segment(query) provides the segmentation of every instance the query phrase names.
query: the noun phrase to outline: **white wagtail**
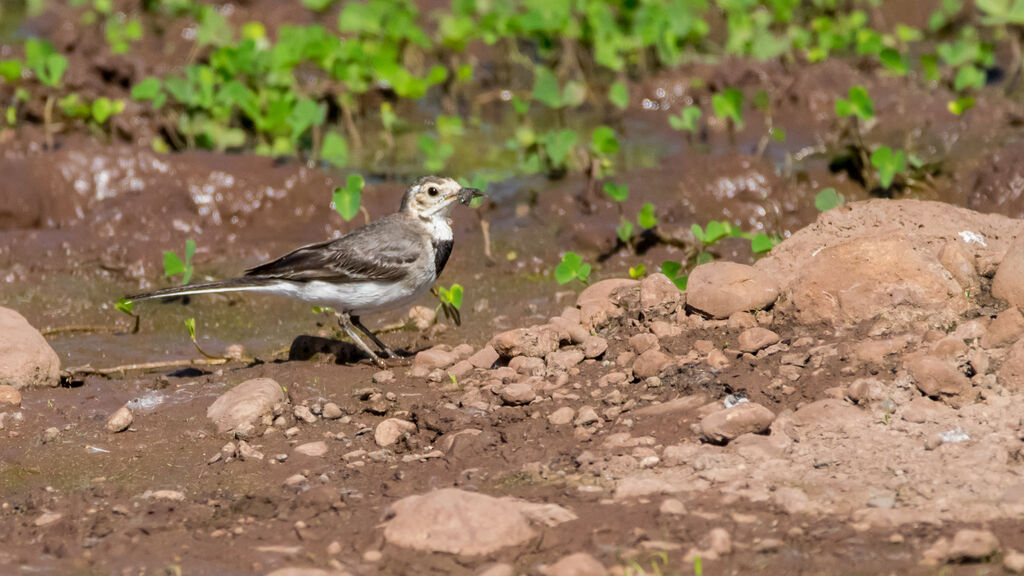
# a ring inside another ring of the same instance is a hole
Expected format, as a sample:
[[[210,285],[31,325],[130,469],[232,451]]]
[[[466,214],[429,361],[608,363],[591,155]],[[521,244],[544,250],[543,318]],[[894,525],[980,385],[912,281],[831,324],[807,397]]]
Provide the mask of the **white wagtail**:
[[[449,215],[457,202],[467,203],[483,194],[478,189],[462,187],[450,178],[427,176],[412,184],[404,194],[399,211],[355,230],[337,239],[301,247],[275,260],[248,270],[239,278],[163,289],[126,297],[132,301],[205,293],[241,291],[263,292],[291,297],[319,306],[332,308],[339,314],[339,324],[352,340],[382,368],[385,363],[351,327],[357,327],[391,358],[395,353],[359,321],[361,316],[409,306],[431,289],[449,259],[453,246],[453,232]]]

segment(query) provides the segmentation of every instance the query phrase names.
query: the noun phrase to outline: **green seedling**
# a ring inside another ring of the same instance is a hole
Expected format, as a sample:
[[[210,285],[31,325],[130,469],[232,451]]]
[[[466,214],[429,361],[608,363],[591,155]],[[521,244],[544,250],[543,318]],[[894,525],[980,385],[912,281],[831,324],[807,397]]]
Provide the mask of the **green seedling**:
[[[769,236],[763,233],[754,234],[750,239],[751,245],[751,249],[754,254],[763,254],[770,251],[781,242],[781,238],[774,236]]]
[[[9,84],[13,84],[21,78],[23,66],[21,60],[12,59],[7,60],[0,60],[0,77]]]
[[[683,268],[682,263],[670,261],[664,261],[660,266],[661,273],[667,277],[681,290],[686,290],[687,285],[688,275],[683,274]]]
[[[646,273],[646,268],[644,264],[639,264],[636,266],[630,267],[628,271],[631,278],[636,279],[643,277]]]
[[[350,174],[346,180],[346,186],[335,188],[332,203],[337,212],[340,214],[345,221],[350,221],[360,210],[362,191],[365,184],[364,178],[358,174]]]
[[[699,122],[702,116],[702,111],[696,106],[687,106],[677,115],[669,115],[669,125],[675,130],[680,131],[686,131],[692,133],[697,133],[699,129]]]
[[[886,69],[891,73],[897,76],[904,76],[908,74],[909,70],[909,62],[907,58],[897,50],[890,48],[885,48],[878,54],[879,60]]]
[[[191,341],[198,352],[205,357],[212,360],[222,360],[226,361],[226,358],[225,358],[210,354],[203,350],[198,343],[196,328],[196,322],[195,318],[188,318],[183,321],[186,327]]]
[[[962,92],[968,90],[979,90],[984,87],[986,80],[985,72],[973,65],[966,65],[959,69],[954,79],[954,89],[958,92]]]
[[[616,229],[617,236],[624,244],[629,245],[632,238],[635,227],[632,222],[621,216],[619,225]]]
[[[620,110],[625,110],[629,104],[629,94],[628,89],[625,83],[621,81],[617,81],[610,86],[608,94],[608,99],[614,106]]]
[[[194,269],[192,261],[196,248],[195,240],[190,238],[186,240],[184,257],[183,261],[174,251],[165,251],[163,255],[163,261],[165,273],[165,277],[170,277],[178,275],[182,275],[181,285],[187,285],[193,276]]]
[[[130,316],[134,316],[134,303],[126,298],[122,297],[115,304],[115,309],[121,312]]]
[[[150,101],[153,108],[160,109],[166,101],[167,95],[163,90],[163,84],[160,79],[153,77],[148,77],[132,87],[131,96],[134,100],[141,101]]]
[[[606,195],[607,195],[614,201],[618,203],[624,202],[628,199],[629,191],[628,186],[624,184],[618,184],[611,182],[604,183],[603,189]]]
[[[98,124],[103,125],[111,116],[123,112],[125,105],[124,100],[111,100],[105,97],[101,97],[93,101],[91,107],[91,115],[93,120]]]
[[[578,136],[576,132],[568,129],[564,129],[546,133],[543,135],[542,140],[546,154],[552,168],[556,169],[567,167],[567,159],[578,141]]]
[[[871,156],[871,165],[876,169],[880,184],[883,189],[889,189],[891,186],[896,176],[904,174],[907,168],[907,160],[905,152],[901,150],[893,151],[889,146],[883,146],[876,149]]]
[[[534,99],[554,109],[578,106],[586,99],[586,86],[580,82],[571,81],[561,88],[555,74],[547,68],[539,66],[535,68],[534,85],[532,95]]]
[[[849,99],[837,98],[835,105],[835,111],[838,117],[855,117],[865,121],[871,120],[875,115],[873,102],[866,89],[862,86],[857,85],[850,88],[849,93]]]
[[[567,252],[562,258],[561,262],[556,266],[555,273],[556,281],[561,285],[576,280],[586,284],[591,271],[591,266],[583,262],[581,257],[577,254],[573,252]]]
[[[833,188],[827,188],[820,191],[816,196],[814,201],[816,209],[820,212],[824,212],[831,209],[843,206],[846,201],[845,196],[837,191]]]
[[[976,106],[975,98],[970,96],[964,96],[952,101],[948,102],[947,107],[952,114],[959,116],[963,114],[968,110]]]
[[[461,308],[463,301],[464,288],[459,284],[455,283],[450,288],[438,287],[439,309],[443,311],[446,317],[457,325],[461,325]]]
[[[336,168],[342,168],[347,165],[349,153],[347,143],[343,137],[336,132],[332,131],[326,134],[323,140],[319,157]]]
[[[336,0],[302,0],[302,4],[306,7],[317,12],[321,12],[325,10],[333,4]]]
[[[719,119],[727,120],[734,129],[738,130],[742,130],[744,126],[743,115],[743,107],[744,97],[742,92],[737,89],[731,88],[712,96],[712,106],[715,114]]]
[[[105,32],[106,39],[112,53],[117,54],[124,54],[129,51],[131,44],[141,39],[143,35],[143,31],[141,22],[135,18],[127,19],[122,16],[108,18],[106,23]]]
[[[643,229],[647,230],[655,228],[659,222],[656,213],[656,209],[653,203],[649,202],[645,202],[642,206],[637,218],[637,222]]]

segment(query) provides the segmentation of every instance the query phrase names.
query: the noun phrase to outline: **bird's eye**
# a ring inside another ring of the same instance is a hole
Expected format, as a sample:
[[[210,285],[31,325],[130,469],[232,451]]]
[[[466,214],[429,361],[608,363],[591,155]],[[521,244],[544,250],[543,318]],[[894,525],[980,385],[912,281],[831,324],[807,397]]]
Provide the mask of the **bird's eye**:
[[[437,188],[435,187],[430,187],[428,190],[428,194],[433,197],[437,196],[439,192]]]

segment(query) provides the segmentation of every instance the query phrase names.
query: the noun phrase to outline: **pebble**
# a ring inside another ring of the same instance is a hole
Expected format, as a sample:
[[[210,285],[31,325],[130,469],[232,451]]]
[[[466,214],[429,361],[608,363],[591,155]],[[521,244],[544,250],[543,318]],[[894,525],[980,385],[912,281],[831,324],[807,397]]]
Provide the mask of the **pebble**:
[[[323,441],[315,441],[296,446],[293,450],[295,453],[312,457],[322,457],[328,452],[328,445]]]
[[[950,546],[947,559],[954,562],[969,561],[983,561],[997,553],[1000,548],[999,540],[990,530],[961,529],[956,533]]]
[[[340,407],[334,402],[328,402],[323,405],[322,414],[325,419],[332,420],[340,419],[344,414]]]
[[[507,385],[501,390],[500,396],[504,404],[513,406],[520,405],[524,405],[529,403],[535,399],[536,394],[533,388],[528,384],[524,382],[520,383],[514,383]]]
[[[686,514],[686,508],[682,501],[675,498],[668,498],[663,500],[659,507],[659,512],[664,515],[669,515],[676,516]]]
[[[123,406],[113,413],[107,420],[105,427],[108,432],[115,433],[121,432],[129,428],[133,422],[133,415],[130,409],[126,406]]]
[[[594,359],[603,355],[608,350],[608,343],[606,339],[592,335],[585,338],[582,343],[582,350],[586,359]]]
[[[566,406],[557,409],[548,416],[548,422],[552,425],[566,425],[571,423],[575,415],[575,412],[573,408]]]
[[[584,406],[580,408],[577,418],[574,422],[574,426],[586,426],[600,421],[600,417],[592,407],[588,406]]]
[[[396,418],[390,418],[379,423],[374,431],[374,439],[376,444],[382,448],[392,446],[398,443],[401,438],[408,434],[415,434],[417,430],[416,424],[408,421]]]
[[[63,514],[54,512],[45,512],[34,521],[34,525],[38,527],[42,527],[50,525],[55,523],[59,521],[63,518]]]
[[[42,440],[44,444],[53,442],[59,438],[60,434],[60,430],[55,427],[50,427],[43,431]]]
[[[775,417],[774,413],[767,408],[755,403],[746,402],[736,405],[732,408],[720,410],[706,416],[701,420],[700,425],[702,436],[711,443],[724,444],[745,433],[761,433],[768,430]]]
[[[374,373],[371,377],[372,382],[375,384],[385,384],[389,383],[394,382],[395,378],[394,372],[390,370],[382,370]]]
[[[12,406],[17,407],[21,405],[22,401],[22,396],[19,390],[10,385],[0,385],[0,406]]]
[[[284,482],[285,486],[293,488],[301,485],[307,482],[306,476],[299,474],[294,474],[286,479]]]
[[[1024,553],[1011,550],[1004,555],[1003,564],[1004,569],[1013,574],[1024,574]]]
[[[309,424],[315,423],[317,422],[317,418],[312,412],[309,407],[302,405],[298,405],[293,408],[293,414],[295,418]]]
[[[739,347],[741,351],[749,353],[755,353],[780,341],[779,335],[771,330],[759,327],[754,327],[743,331],[738,338]]]
[[[486,370],[490,369],[495,364],[499,358],[498,354],[492,346],[487,345],[468,358],[468,362],[474,367]]]
[[[578,552],[563,557],[553,564],[542,569],[541,572],[544,576],[606,576],[608,573],[602,564],[591,555],[583,552]]]

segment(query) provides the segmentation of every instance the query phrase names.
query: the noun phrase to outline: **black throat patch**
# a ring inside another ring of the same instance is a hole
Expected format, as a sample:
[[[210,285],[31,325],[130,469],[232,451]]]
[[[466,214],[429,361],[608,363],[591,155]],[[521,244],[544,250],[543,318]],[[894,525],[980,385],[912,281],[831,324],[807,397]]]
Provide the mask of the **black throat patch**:
[[[439,277],[449,258],[453,249],[453,240],[445,240],[441,241],[431,241],[434,249],[435,269],[435,277]]]

